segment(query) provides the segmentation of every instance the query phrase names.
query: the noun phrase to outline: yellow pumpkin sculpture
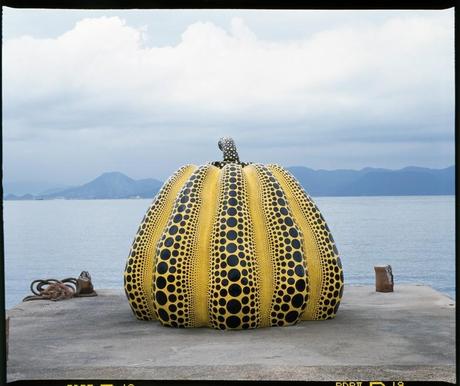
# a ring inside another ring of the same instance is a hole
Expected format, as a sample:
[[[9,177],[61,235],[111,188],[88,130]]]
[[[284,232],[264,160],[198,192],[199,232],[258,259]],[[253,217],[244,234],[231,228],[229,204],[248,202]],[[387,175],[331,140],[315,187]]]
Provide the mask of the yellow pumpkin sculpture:
[[[295,324],[300,320],[316,320],[333,318],[337,312],[343,291],[343,272],[338,252],[326,222],[317,207],[298,182],[288,171],[275,164],[266,165],[240,162],[233,140],[223,137],[218,144],[224,155],[224,161],[211,163],[200,166],[188,165],[182,167],[163,185],[146,214],[137,232],[125,269],[123,285],[131,307],[138,320],[159,320],[164,326],[179,327],[197,327],[206,326],[218,329],[244,329],[271,326],[286,326]]]

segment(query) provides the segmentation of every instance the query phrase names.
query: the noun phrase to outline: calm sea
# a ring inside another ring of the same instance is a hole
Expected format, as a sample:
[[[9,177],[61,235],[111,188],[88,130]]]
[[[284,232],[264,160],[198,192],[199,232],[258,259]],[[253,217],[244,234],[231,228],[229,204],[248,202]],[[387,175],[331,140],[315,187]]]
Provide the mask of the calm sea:
[[[83,269],[90,272],[95,288],[121,288],[124,265],[138,226],[151,200],[63,200],[41,201],[4,201],[6,307],[10,308],[21,301],[23,297],[29,294],[29,284],[33,279],[77,277]],[[402,197],[322,197],[315,200],[327,221],[338,246],[343,263],[346,284],[374,284],[373,265],[392,264],[395,283],[425,283],[451,296],[455,297],[455,251],[454,196],[406,196]]]

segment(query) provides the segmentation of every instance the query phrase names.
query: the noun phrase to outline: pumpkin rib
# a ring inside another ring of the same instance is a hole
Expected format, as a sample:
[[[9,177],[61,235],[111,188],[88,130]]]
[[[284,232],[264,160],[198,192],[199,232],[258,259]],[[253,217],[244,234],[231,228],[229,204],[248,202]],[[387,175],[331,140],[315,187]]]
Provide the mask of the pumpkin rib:
[[[261,181],[254,166],[249,165],[243,168],[243,174],[246,181],[251,220],[253,225],[253,230],[255,249],[255,257],[259,267],[258,281],[260,289],[260,307],[261,323],[260,327],[266,327],[270,326],[270,313],[273,294],[275,290],[273,278],[272,257],[268,235],[266,220],[263,210],[262,201]]]
[[[210,243],[210,252],[209,303],[210,327],[218,329],[240,329],[255,328],[260,325],[259,298],[259,292],[257,284],[258,268],[254,253],[253,228],[248,207],[247,190],[241,164],[229,163],[222,167],[220,177],[220,193],[218,199],[218,208],[216,220],[214,224]]]
[[[155,267],[153,284],[155,311],[161,323],[166,326],[177,327],[192,327],[196,324],[195,317],[192,291],[193,273],[196,268],[196,252],[193,246],[196,242],[196,232],[201,201],[199,194],[202,190],[205,176],[210,165],[201,165],[193,172],[183,186],[176,199],[174,208],[169,218],[167,225],[162,229],[163,235],[157,245],[157,261]]]
[[[195,314],[195,323],[194,327],[208,326],[209,322],[208,305],[208,291],[210,263],[210,240],[213,224],[215,223],[217,215],[217,202],[216,197],[220,197],[221,182],[220,179],[220,169],[214,166],[210,165],[204,178],[203,187],[200,192],[200,199],[201,205],[199,210],[198,221],[196,230],[195,251],[196,264],[192,275],[193,279],[192,286],[192,309]]]
[[[331,233],[321,213],[316,205],[300,184],[290,172],[278,165],[271,164],[267,167],[288,187],[287,191],[292,195],[293,199],[302,214],[301,218],[306,222],[314,235],[316,248],[319,252],[320,275],[317,274],[317,278],[321,278],[321,286],[314,310],[307,308],[309,312],[304,314],[303,320],[310,320],[327,319],[334,318],[339,307],[343,292],[343,271],[339,255]]]
[[[286,197],[279,183],[265,165],[259,164],[253,164],[261,183],[263,213],[264,213],[266,221],[270,246],[274,285],[274,289],[270,313],[270,326],[284,326],[296,324],[299,320],[306,307],[308,300],[309,282],[304,250],[302,233],[289,208]]]
[[[296,194],[293,190],[289,181],[286,180],[285,175],[272,165],[267,165],[280,183],[288,198],[291,209],[303,232],[304,238],[304,250],[306,251],[307,261],[310,283],[310,300],[304,313],[302,316],[302,320],[311,320],[315,319],[316,312],[321,294],[322,282],[321,261],[320,248],[316,236],[306,215],[302,209]]]
[[[157,243],[162,234],[163,229],[173,208],[174,200],[183,184],[197,167],[193,165],[185,165],[176,171],[164,184],[154,198],[141,223],[135,236],[125,268],[124,275],[124,289],[130,305],[133,312],[138,319],[145,320],[152,320],[156,319],[154,309],[154,305],[152,287],[152,277],[156,256],[155,252]],[[134,295],[137,291],[138,295]]]

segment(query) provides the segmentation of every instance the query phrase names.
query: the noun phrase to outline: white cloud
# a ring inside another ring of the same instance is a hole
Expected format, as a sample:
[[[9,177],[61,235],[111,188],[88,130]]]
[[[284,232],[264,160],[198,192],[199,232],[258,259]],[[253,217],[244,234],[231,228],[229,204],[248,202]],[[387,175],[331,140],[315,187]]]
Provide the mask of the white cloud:
[[[158,47],[148,45],[148,29],[131,27],[118,17],[102,17],[81,20],[69,31],[53,39],[24,37],[5,40],[3,48],[4,141],[27,141],[38,137],[52,144],[51,137],[76,142],[107,139],[107,146],[124,146],[138,149],[155,140],[163,147],[165,143],[200,142],[201,138],[228,132],[252,146],[279,144],[300,145],[324,142],[324,137],[355,140],[372,132],[376,140],[391,137],[396,142],[412,136],[417,142],[417,133],[453,138],[454,51],[452,13],[445,12],[424,17],[407,14],[378,23],[361,23],[354,26],[324,28],[313,34],[294,40],[269,41],[258,38],[240,18],[234,18],[228,30],[209,22],[200,21],[187,26],[178,45]],[[288,164],[303,164],[303,160],[286,155]]]

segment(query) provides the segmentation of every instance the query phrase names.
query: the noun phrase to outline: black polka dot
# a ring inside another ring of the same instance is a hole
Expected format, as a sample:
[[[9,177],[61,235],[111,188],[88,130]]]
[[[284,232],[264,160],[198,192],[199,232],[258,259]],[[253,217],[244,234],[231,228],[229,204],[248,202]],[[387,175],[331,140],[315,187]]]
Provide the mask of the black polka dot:
[[[173,305],[175,304],[170,304],[168,308],[170,312],[175,312],[177,310],[177,306]]]
[[[295,261],[300,262],[303,260],[302,254],[298,251],[296,251],[293,253],[293,257]]]
[[[160,319],[162,319],[164,321],[169,321],[169,317],[167,313],[164,309],[160,308],[158,311]]]
[[[165,262],[162,262],[158,264],[157,271],[159,274],[163,274],[167,272],[168,266]]]
[[[171,302],[175,302],[177,299],[176,295],[172,294],[171,293],[168,297],[168,300]]]
[[[160,254],[160,257],[165,260],[169,258],[171,254],[169,249],[163,249]]]
[[[226,250],[230,253],[236,252],[237,248],[236,244],[232,243],[229,243],[226,248]]]
[[[287,226],[292,226],[293,224],[293,222],[291,218],[290,217],[286,217],[284,221]]]
[[[226,319],[226,325],[230,328],[236,328],[239,326],[241,322],[239,317],[235,316],[231,316]]]
[[[304,269],[302,265],[297,265],[295,269],[295,273],[299,276],[303,276],[305,273]]]
[[[229,288],[228,292],[229,292],[230,295],[235,297],[240,295],[242,291],[240,286],[237,284],[232,284]]]
[[[297,237],[298,235],[298,231],[294,228],[290,228],[289,233],[291,237]]]
[[[236,269],[231,269],[228,273],[228,279],[232,281],[236,281],[239,280],[240,276],[240,272]]]
[[[227,233],[227,238],[230,240],[235,240],[237,237],[237,233],[235,231],[231,230],[228,232]]]
[[[235,216],[237,214],[237,210],[234,208],[232,207],[228,209],[227,212],[229,216]]]
[[[239,260],[237,256],[235,255],[230,255],[229,257],[228,255],[227,261],[230,267],[231,266],[235,266],[237,265]]]
[[[166,304],[167,300],[166,294],[165,293],[161,291],[157,291],[156,294],[156,299],[159,304],[162,305]]]
[[[302,292],[305,290],[306,286],[305,280],[298,280],[295,285],[295,286],[297,290],[297,291]]]
[[[303,295],[301,294],[297,294],[292,298],[291,302],[294,307],[298,308],[302,306],[304,299]]]
[[[236,218],[232,217],[231,217],[227,219],[227,224],[229,227],[233,227],[237,225],[237,221]]]
[[[237,199],[235,198],[231,198],[228,200],[228,204],[232,206],[236,206],[238,203]]]
[[[300,314],[296,311],[291,311],[286,315],[285,319],[288,323],[292,323],[292,322],[296,321],[299,315]]]
[[[238,300],[234,299],[233,299],[228,302],[226,307],[227,307],[228,312],[234,314],[238,313],[241,309],[241,304]]]
[[[161,277],[158,277],[156,281],[156,285],[158,289],[162,289],[166,286],[166,282],[165,278],[160,276]]]

